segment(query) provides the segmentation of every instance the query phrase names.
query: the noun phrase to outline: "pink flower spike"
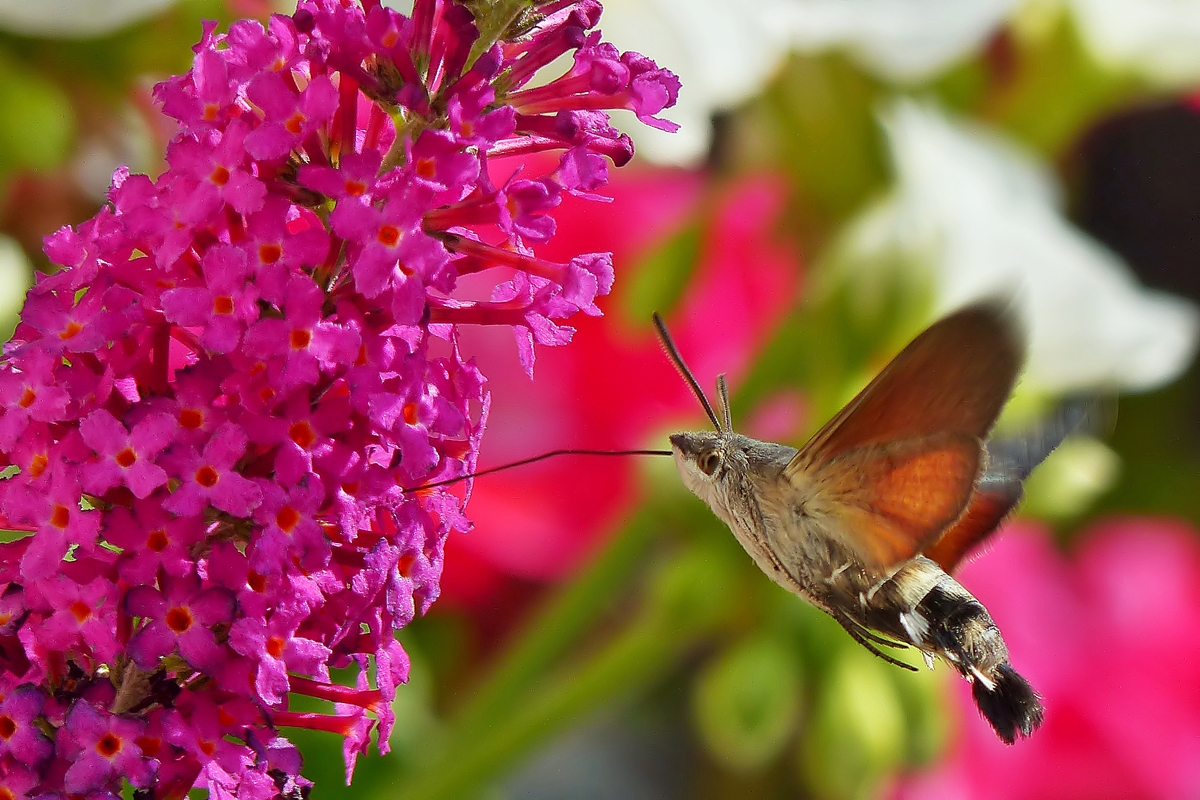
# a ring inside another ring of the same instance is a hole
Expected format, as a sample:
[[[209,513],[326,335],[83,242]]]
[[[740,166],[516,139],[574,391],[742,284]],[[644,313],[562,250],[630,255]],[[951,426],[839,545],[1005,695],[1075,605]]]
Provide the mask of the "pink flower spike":
[[[54,422],[65,419],[70,396],[66,390],[57,384],[54,368],[56,364],[53,355],[40,350],[33,350],[13,358],[14,364],[20,371],[15,370],[0,372],[0,400],[2,411],[0,418],[0,447],[11,449],[25,430],[30,420],[45,422]]]
[[[269,379],[282,390],[289,390],[301,384],[316,384],[320,366],[351,363],[358,354],[360,341],[356,332],[338,324],[321,321],[322,292],[308,276],[293,276],[286,287],[282,318],[262,319],[246,333],[245,351],[269,363]]]
[[[10,521],[31,524],[36,530],[21,560],[22,577],[34,584],[48,579],[59,571],[64,557],[72,544],[78,544],[86,551],[90,551],[94,545],[100,522],[100,512],[82,510],[80,488],[65,465],[53,467],[48,490],[26,487],[21,491],[10,491],[4,498],[4,510]],[[17,485],[10,489],[23,489]]]
[[[153,96],[178,124],[166,149],[166,171],[154,178],[117,169],[105,206],[90,220],[45,238],[46,253],[58,268],[38,276],[0,365],[1,521],[26,537],[4,545],[0,573],[0,794],[48,800],[68,795],[111,799],[129,793],[181,798],[195,788],[229,800],[305,796],[299,751],[276,731],[287,724],[339,733],[349,775],[377,720],[383,752],[395,720],[390,707],[408,664],[395,635],[439,596],[446,538],[471,527],[461,486],[411,491],[422,482],[462,476],[474,468],[491,404],[483,367],[463,347],[458,325],[500,325],[516,333],[521,363],[531,370],[535,345],[566,344],[574,314],[595,315],[612,282],[612,257],[553,245],[562,200],[597,199],[611,166],[626,163],[633,149],[602,108],[626,107],[650,119],[674,100],[671,78],[647,60],[606,47],[592,31],[601,16],[597,0],[551,0],[538,6],[541,19],[517,38],[480,42],[481,30],[494,34],[489,4],[417,0],[409,17],[374,0],[299,0],[295,15],[203,26],[191,71],[158,85]],[[296,681],[334,703],[334,714],[286,711]],[[559,81],[537,81],[535,72],[570,53],[576,67]],[[328,682],[332,667],[355,666],[355,688],[340,694]]]
[[[411,147],[408,156],[412,176],[417,183],[437,193],[448,193],[460,196],[447,198],[451,201],[460,199],[464,194],[463,189],[471,185],[479,175],[480,166],[478,158],[470,152],[464,152],[454,137],[446,131],[425,130]]]
[[[308,164],[301,166],[298,175],[300,183],[311,190],[319,192],[339,202],[352,202],[368,205],[379,196],[381,189],[386,189],[387,183],[380,183],[379,170],[383,155],[376,151],[368,151],[363,153],[349,153],[343,156],[337,168],[325,167]]]

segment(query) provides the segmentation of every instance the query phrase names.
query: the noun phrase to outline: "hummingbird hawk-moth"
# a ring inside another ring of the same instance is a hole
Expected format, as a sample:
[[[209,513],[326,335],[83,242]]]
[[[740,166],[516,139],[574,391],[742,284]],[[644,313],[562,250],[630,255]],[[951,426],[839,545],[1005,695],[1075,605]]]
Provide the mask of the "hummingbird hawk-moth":
[[[916,648],[930,667],[939,656],[969,681],[979,710],[1006,744],[1032,733],[1043,720],[1043,704],[1029,683],[1013,669],[1002,635],[983,605],[950,575],[968,549],[990,534],[1017,504],[1027,474],[1092,412],[1088,403],[1065,404],[1045,426],[1017,439],[988,442],[988,436],[1016,381],[1024,356],[1023,337],[1000,303],[968,307],[938,321],[914,339],[858,395],[800,449],[747,437],[733,431],[724,375],[717,378],[719,418],[673,344],[659,316],[654,318],[665,347],[704,407],[716,430],[672,434],[672,451],[683,483],[726,523],[754,561],[774,581],[828,613],[860,644],[889,663],[915,669],[881,651],[879,647]]]

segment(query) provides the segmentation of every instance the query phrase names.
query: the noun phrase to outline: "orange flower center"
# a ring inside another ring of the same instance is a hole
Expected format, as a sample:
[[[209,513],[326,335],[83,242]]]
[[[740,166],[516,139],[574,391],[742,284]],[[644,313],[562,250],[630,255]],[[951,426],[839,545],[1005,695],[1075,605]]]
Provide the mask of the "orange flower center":
[[[50,517],[50,524],[59,529],[64,529],[68,526],[70,519],[70,510],[65,506],[57,504],[53,507]]]
[[[29,471],[32,478],[36,478],[42,475],[49,463],[48,456],[42,452],[32,457]]]
[[[152,758],[157,757],[162,748],[162,739],[158,737],[145,736],[141,736],[136,738],[136,742],[145,756]]]
[[[247,580],[247,584],[251,590],[257,593],[260,593],[264,591],[266,587],[266,577],[255,572],[251,571],[248,575]]]
[[[278,243],[265,243],[259,245],[258,252],[260,263],[267,264],[274,264],[282,257],[282,246]]]
[[[96,751],[103,756],[110,759],[119,753],[122,749],[122,740],[115,734],[109,732],[100,738],[96,745]]]
[[[200,468],[195,474],[195,478],[197,483],[205,488],[210,489],[218,483],[219,479],[219,473],[212,467],[207,465]]]
[[[289,438],[296,444],[303,449],[307,449],[313,445],[316,439],[315,432],[307,420],[300,420],[289,427]]]
[[[127,447],[115,454],[115,461],[122,468],[127,469],[133,465],[137,460],[136,452],[131,447]]]
[[[180,634],[189,630],[193,623],[194,619],[189,609],[185,606],[179,606],[169,610],[165,616],[165,621],[169,628],[177,634]]]
[[[389,224],[386,224],[380,227],[377,236],[377,240],[386,247],[395,247],[399,241],[401,233],[397,227]]]
[[[161,553],[169,546],[170,540],[165,530],[161,528],[149,532],[146,543],[148,548],[152,551]]]
[[[276,523],[281,530],[290,535],[301,519],[301,514],[295,509],[289,506],[286,506],[278,512],[276,519]]]
[[[307,329],[297,328],[292,331],[290,337],[290,345],[293,350],[301,350],[307,348],[311,340],[312,336],[311,332]]]

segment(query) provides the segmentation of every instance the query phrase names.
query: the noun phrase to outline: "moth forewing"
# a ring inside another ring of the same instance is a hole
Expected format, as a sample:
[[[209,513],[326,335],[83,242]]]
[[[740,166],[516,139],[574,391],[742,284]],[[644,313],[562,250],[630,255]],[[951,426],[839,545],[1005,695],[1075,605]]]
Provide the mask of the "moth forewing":
[[[933,543],[960,517],[971,497],[981,464],[982,444],[972,437],[960,434],[940,434],[927,437],[857,448],[816,469],[818,485],[832,496],[844,522],[842,531],[865,565],[890,575],[902,564]],[[790,465],[784,474],[793,482],[801,477]]]
[[[794,469],[821,464],[848,450],[872,444],[886,443],[938,434],[957,433],[985,440],[1013,388],[1024,357],[1023,338],[1003,303],[993,302],[967,307],[934,323],[894,357],[868,385],[806,443],[796,455]]]

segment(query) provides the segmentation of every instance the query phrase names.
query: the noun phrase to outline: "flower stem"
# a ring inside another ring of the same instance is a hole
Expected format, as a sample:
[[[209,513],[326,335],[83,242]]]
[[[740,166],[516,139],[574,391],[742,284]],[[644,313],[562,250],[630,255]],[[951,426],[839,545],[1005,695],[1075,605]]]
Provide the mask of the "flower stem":
[[[471,11],[475,14],[479,37],[470,50],[464,69],[468,70],[482,54],[488,51],[501,37],[513,22],[527,9],[533,6],[532,0],[483,0],[470,4]]]

